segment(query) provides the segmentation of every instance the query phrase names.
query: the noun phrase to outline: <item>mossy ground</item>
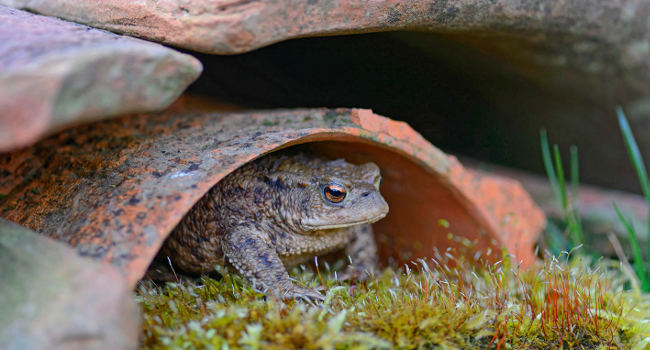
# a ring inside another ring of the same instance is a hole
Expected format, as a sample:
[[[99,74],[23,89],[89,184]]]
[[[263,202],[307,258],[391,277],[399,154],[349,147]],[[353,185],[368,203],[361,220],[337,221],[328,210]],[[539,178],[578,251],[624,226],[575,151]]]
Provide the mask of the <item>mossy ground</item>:
[[[146,281],[138,287],[137,297],[144,313],[142,348],[163,349],[221,349],[236,348],[259,349],[375,349],[386,348],[409,349],[604,349],[617,348],[650,349],[650,307],[649,298],[634,291],[623,291],[624,280],[619,270],[602,261],[594,267],[583,259],[550,258],[525,272],[510,266],[507,259],[495,264],[475,267],[462,261],[455,261],[455,268],[445,268],[441,261],[445,258],[416,261],[408,268],[387,268],[378,276],[361,285],[337,280],[334,270],[322,265],[316,270],[294,268],[292,274],[299,284],[324,289],[328,299],[320,305],[291,301],[285,303],[265,297],[252,289],[240,276],[222,271],[223,280],[205,278],[189,283],[171,283],[160,287]]]

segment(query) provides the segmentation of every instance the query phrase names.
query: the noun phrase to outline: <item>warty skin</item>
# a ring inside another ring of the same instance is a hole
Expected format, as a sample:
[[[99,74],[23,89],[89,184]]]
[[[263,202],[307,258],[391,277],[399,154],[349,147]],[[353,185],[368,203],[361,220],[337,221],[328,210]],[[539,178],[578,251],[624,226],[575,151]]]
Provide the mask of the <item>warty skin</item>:
[[[353,263],[347,270],[348,274],[362,279],[366,277],[366,272],[375,269],[377,262],[377,249],[370,224],[386,216],[389,209],[379,190],[381,177],[377,164],[368,163],[357,166],[340,159],[332,161],[310,155],[274,153],[247,164],[230,174],[213,187],[193,208],[172,233],[163,247],[163,253],[170,257],[174,265],[188,272],[202,273],[211,271],[216,264],[229,263],[257,288],[281,299],[300,298],[322,300],[323,296],[314,290],[297,286],[291,280],[285,268],[305,262],[316,256],[342,248]]]

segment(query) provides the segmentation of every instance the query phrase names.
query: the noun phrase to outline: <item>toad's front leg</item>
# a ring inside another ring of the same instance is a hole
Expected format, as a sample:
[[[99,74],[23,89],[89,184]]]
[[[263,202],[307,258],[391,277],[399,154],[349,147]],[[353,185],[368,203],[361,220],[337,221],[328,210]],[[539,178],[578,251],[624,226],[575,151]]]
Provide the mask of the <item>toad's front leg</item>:
[[[311,289],[297,286],[290,279],[286,269],[276,252],[265,237],[264,233],[260,232],[252,226],[239,226],[225,234],[222,243],[223,252],[232,265],[256,288],[264,290],[281,299],[288,299],[325,300],[323,295]]]

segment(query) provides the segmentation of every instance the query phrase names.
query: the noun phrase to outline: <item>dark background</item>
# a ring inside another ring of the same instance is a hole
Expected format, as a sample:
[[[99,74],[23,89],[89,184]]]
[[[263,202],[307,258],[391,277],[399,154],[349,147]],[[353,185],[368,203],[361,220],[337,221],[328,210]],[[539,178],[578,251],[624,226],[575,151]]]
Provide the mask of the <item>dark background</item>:
[[[512,58],[526,55],[526,44],[512,38],[473,37],[413,32],[384,33],[291,40],[241,55],[217,56],[192,53],[203,62],[205,69],[200,79],[190,87],[190,92],[252,108],[303,107],[363,107],[393,119],[406,121],[435,145],[445,151],[499,164],[543,173],[539,141],[539,128],[547,128],[551,142],[560,144],[567,162],[569,145],[577,144],[580,154],[581,181],[640,193],[640,188],[626,154],[615,116],[616,99],[605,95],[576,69],[565,67],[559,70],[545,66],[538,67]],[[633,129],[637,135],[650,135],[650,119],[631,119]],[[647,160],[650,140],[641,136],[640,146]],[[518,53],[508,56],[509,49]]]

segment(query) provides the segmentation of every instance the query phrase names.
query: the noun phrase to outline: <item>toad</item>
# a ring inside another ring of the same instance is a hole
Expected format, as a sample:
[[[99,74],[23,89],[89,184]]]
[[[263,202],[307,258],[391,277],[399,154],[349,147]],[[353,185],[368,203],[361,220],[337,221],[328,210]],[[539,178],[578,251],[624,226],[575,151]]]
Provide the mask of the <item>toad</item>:
[[[315,256],[342,249],[351,262],[346,273],[364,280],[377,264],[377,249],[370,224],[386,216],[389,209],[379,190],[381,178],[378,166],[373,163],[354,165],[342,159],[330,160],[302,153],[296,154],[274,153],[244,165],[221,180],[197,203],[174,230],[163,247],[163,253],[170,257],[174,265],[188,272],[203,273],[213,270],[215,265],[228,262],[257,289],[282,299],[324,300],[323,296],[315,290],[298,286],[291,281],[286,268],[311,260]]]

